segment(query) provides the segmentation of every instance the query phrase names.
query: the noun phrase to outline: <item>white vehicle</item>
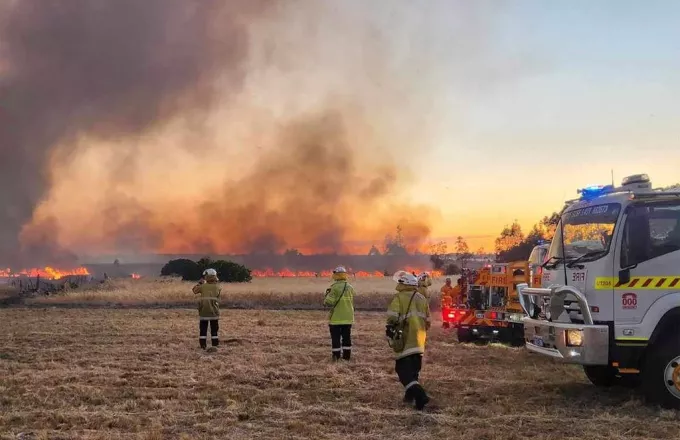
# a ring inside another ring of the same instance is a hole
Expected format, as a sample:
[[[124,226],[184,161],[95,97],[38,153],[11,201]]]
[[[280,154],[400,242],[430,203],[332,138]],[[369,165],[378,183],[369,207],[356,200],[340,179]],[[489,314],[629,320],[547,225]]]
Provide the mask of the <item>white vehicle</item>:
[[[633,384],[640,387],[647,400],[669,408],[680,408],[680,192],[653,190],[647,174],[625,177],[621,187],[605,186],[589,187],[580,191],[581,199],[566,202],[543,269],[542,288],[518,286],[520,301],[527,316],[524,320],[524,335],[527,350],[567,362],[582,365],[589,380],[597,386],[608,386],[618,383]]]

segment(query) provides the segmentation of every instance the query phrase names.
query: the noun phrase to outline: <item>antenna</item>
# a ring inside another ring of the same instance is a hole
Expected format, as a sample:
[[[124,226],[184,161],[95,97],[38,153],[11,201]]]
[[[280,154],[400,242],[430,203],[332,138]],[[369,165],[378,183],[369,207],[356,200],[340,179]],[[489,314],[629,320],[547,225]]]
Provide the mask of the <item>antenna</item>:
[[[612,168],[611,170],[612,186],[616,186],[614,184],[614,172]]]

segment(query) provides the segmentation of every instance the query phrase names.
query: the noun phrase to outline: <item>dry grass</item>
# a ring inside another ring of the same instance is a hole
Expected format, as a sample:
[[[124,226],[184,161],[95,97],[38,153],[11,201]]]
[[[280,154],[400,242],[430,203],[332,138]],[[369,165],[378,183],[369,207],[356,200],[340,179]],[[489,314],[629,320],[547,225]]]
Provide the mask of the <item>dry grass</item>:
[[[589,385],[578,367],[560,365],[527,354],[524,350],[495,346],[461,345],[437,326],[433,327],[421,379],[439,406],[438,412],[420,414],[401,404],[402,389],[395,376],[390,352],[383,339],[383,314],[360,311],[354,333],[354,358],[350,364],[331,365],[325,313],[314,311],[225,311],[221,326],[221,337],[236,339],[211,355],[198,350],[196,313],[192,310],[14,309],[0,310],[0,426],[1,439],[31,438],[44,439],[204,439],[230,438],[389,439],[437,438],[502,440],[523,439],[569,439],[678,438],[679,413],[645,407],[627,391],[597,389]]]
[[[83,288],[51,296],[31,298],[25,301],[27,305],[56,306],[76,305],[133,307],[144,306],[195,307],[195,298],[190,289],[195,283],[172,280],[155,280],[113,280],[101,285]],[[325,290],[330,284],[330,280],[323,278],[255,278],[251,283],[231,284],[222,284],[222,307],[232,308],[321,309]],[[359,278],[351,281],[357,292],[355,303],[357,309],[370,310],[383,310],[394,293],[395,282],[388,278]],[[433,288],[432,305],[439,304],[438,290],[444,282],[440,279]]]

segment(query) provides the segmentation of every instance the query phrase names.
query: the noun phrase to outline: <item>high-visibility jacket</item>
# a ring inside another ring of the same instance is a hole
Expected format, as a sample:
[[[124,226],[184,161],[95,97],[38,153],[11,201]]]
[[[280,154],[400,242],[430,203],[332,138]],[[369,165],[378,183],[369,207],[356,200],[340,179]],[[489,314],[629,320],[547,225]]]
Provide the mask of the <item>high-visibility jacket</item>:
[[[347,281],[346,276],[342,277],[343,274],[334,274],[335,282],[327,289],[323,304],[329,307],[334,307],[329,314],[329,323],[332,325],[345,325],[354,323],[354,303],[353,303],[355,292],[353,287]]]
[[[452,305],[455,301],[454,297],[455,293],[453,286],[449,286],[445,284],[440,290],[441,294],[441,299],[442,307],[448,307]]]
[[[415,354],[423,354],[425,350],[426,336],[431,324],[429,303],[428,299],[418,292],[415,287],[399,284],[397,287],[397,293],[393,298],[387,310],[387,323],[392,325],[397,324],[400,317],[406,320],[403,336],[405,338],[405,342],[403,350],[395,353],[395,358],[398,359]],[[407,312],[410,300],[411,306]]]
[[[428,289],[432,284],[431,278],[428,276],[423,280],[418,282],[418,289],[417,289],[420,294],[427,298],[429,298],[429,294]]]
[[[199,295],[198,304],[198,309],[200,320],[209,320],[218,319],[220,314],[219,305],[219,300],[221,292],[221,289],[217,281],[209,280],[205,283],[196,285],[193,289],[193,293]]]

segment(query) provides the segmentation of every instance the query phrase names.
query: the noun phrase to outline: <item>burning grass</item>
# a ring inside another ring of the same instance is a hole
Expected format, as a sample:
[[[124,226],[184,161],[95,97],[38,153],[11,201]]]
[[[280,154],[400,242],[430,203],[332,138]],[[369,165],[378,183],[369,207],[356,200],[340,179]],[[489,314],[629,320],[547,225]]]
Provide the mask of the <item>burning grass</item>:
[[[80,275],[89,275],[88,270],[84,267],[80,267],[75,269],[67,270],[56,269],[48,266],[43,268],[37,268],[25,269],[17,271],[13,271],[9,268],[5,269],[0,269],[0,278],[7,278],[20,276],[35,277],[39,277],[50,280],[58,280],[67,276]]]
[[[520,439],[570,439],[677,438],[679,414],[642,406],[629,391],[597,389],[589,385],[578,367],[560,365],[527,354],[524,350],[495,346],[459,345],[435,323],[430,339],[421,379],[440,408],[436,412],[420,414],[401,405],[402,390],[394,373],[390,352],[383,339],[383,314],[359,312],[355,328],[354,359],[348,364],[331,365],[325,313],[312,311],[226,311],[221,324],[221,337],[232,339],[213,355],[198,351],[196,312],[189,310],[110,310],[0,309],[0,387],[0,439],[16,439],[19,433],[30,433],[24,439],[198,439],[229,438],[392,439],[433,438],[505,440]]]
[[[144,306],[169,307],[195,307],[195,297],[190,291],[194,283],[175,280],[131,279],[121,279],[73,290],[50,296],[30,298],[24,302],[29,305],[77,306],[81,305],[96,306],[121,306],[125,307]],[[325,289],[331,284],[328,278],[304,278],[254,278],[251,283],[229,284],[222,284],[222,307],[230,308],[317,309],[321,308]],[[357,292],[355,303],[357,309],[370,310],[383,310],[393,295],[395,282],[390,278],[367,278],[350,280]],[[432,306],[439,304],[438,290],[443,280],[439,280],[432,290]]]

